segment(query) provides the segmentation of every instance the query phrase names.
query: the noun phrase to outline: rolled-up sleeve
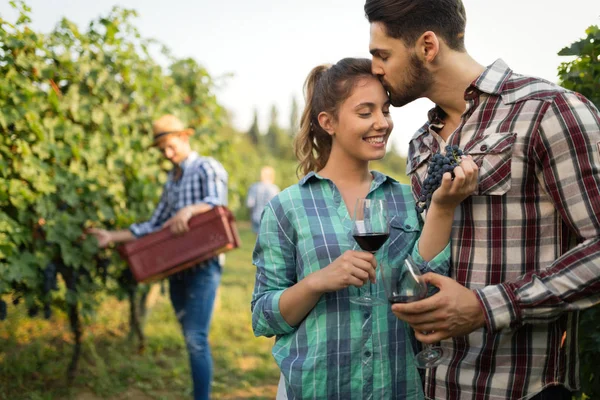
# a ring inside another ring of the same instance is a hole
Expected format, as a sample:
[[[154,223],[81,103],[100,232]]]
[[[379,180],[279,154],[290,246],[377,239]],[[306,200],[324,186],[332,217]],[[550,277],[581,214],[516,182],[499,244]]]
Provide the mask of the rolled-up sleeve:
[[[415,244],[412,251],[411,256],[420,269],[422,273],[432,272],[446,276],[450,275],[449,274],[451,259],[451,251],[450,240],[444,249],[428,262],[424,260],[418,251],[420,238]]]
[[[148,234],[160,229],[167,220],[169,216],[168,206],[166,197],[167,195],[166,185],[165,187],[160,200],[153,214],[149,220],[143,222],[131,224],[129,227],[129,229],[133,235],[137,238]]]
[[[274,199],[264,210],[261,220],[260,229],[253,255],[253,264],[257,267],[254,289],[251,302],[252,320],[252,325],[255,336],[263,336],[270,337],[276,335],[282,335],[292,332],[296,329],[289,325],[281,315],[279,304],[280,297],[285,290],[296,283],[295,274],[295,246],[293,240],[293,227],[285,216],[278,201]]]
[[[213,160],[208,160],[201,163],[198,168],[200,199],[201,202],[214,206],[227,205],[227,188],[228,176],[226,172],[220,164]]]

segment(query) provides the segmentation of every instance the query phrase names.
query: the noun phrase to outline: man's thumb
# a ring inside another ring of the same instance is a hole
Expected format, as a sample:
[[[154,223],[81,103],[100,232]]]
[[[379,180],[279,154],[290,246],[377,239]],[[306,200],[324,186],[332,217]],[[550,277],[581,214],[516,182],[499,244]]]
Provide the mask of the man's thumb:
[[[432,285],[438,288],[441,288],[446,280],[449,279],[449,278],[439,274],[431,272],[429,272],[423,275],[423,277],[424,281],[428,284]]]

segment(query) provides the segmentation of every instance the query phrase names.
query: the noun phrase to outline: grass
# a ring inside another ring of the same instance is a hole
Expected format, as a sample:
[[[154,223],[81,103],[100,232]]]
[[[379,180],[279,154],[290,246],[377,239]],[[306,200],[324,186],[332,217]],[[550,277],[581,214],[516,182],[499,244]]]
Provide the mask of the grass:
[[[192,393],[188,360],[181,332],[166,294],[161,294],[157,284],[149,297],[151,304],[144,330],[147,342],[145,351],[139,354],[136,342],[128,338],[128,303],[106,298],[93,321],[85,326],[82,350],[77,377],[71,387],[66,386],[66,372],[72,352],[72,338],[65,315],[58,314],[48,321],[38,318],[30,319],[22,306],[9,306],[9,318],[0,325],[0,399],[17,399],[30,400],[63,399],[89,400],[104,399],[132,399],[136,400],[155,399],[190,399]],[[254,268],[250,261],[254,238],[247,223],[240,222],[239,227],[243,246],[239,249],[228,253],[209,337],[214,361],[213,399],[271,399],[275,397],[279,373],[270,353],[273,339],[254,338],[251,329],[250,301],[254,278]]]

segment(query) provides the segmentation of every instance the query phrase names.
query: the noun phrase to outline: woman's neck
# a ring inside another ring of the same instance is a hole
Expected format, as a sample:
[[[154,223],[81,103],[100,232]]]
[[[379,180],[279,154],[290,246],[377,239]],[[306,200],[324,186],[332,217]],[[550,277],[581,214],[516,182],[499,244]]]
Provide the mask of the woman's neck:
[[[348,186],[359,185],[372,180],[372,176],[369,170],[369,162],[355,159],[341,154],[335,154],[333,150],[324,168],[317,172],[319,175],[332,181],[338,186]]]

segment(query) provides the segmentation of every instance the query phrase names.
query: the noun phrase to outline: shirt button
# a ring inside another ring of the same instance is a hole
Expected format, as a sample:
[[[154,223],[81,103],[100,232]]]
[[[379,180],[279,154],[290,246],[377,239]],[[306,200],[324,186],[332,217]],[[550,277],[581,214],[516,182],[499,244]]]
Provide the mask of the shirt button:
[[[406,229],[412,229],[412,226],[407,224],[405,226]]]
[[[369,351],[365,351],[364,353],[365,357],[369,357],[371,356],[371,352]]]
[[[488,146],[484,144],[484,146],[483,144],[480,148],[480,151],[486,151],[488,148]]]

